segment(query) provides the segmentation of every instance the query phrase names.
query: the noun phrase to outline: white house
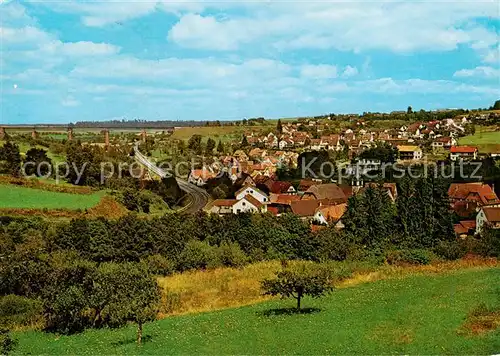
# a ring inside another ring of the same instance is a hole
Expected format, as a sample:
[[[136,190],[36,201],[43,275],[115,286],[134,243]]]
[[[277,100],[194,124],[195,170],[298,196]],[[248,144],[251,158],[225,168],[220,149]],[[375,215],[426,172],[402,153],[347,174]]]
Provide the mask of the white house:
[[[482,229],[486,225],[491,227],[495,229],[500,229],[500,205],[493,206],[486,206],[482,207],[476,217],[476,233],[480,234]]]
[[[323,206],[320,206],[317,208],[313,218],[313,221],[318,224],[324,225],[328,225],[333,223],[336,224],[342,217],[347,209],[347,204],[343,203],[343,204]]]
[[[236,202],[232,207],[233,214],[248,213],[256,213],[261,212],[263,213],[267,211],[267,205],[262,203],[251,195],[247,195],[241,199]]]
[[[246,185],[243,187],[235,193],[236,200],[240,200],[249,195],[251,196],[261,203],[264,203],[269,202],[269,198],[266,193],[255,187],[250,185]]]

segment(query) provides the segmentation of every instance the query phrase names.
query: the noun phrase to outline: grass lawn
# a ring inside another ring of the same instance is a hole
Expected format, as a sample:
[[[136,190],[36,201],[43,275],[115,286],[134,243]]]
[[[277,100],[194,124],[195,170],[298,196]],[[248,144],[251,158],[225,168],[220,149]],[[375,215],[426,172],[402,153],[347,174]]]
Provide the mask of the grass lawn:
[[[469,312],[481,303],[493,306],[498,304],[498,287],[500,283],[500,268],[495,268],[469,269],[430,275],[418,275],[363,284],[337,290],[329,296],[322,299],[304,299],[304,308],[316,308],[312,313],[288,314],[279,311],[294,305],[293,301],[274,300],[250,306],[207,313],[169,317],[146,325],[144,329],[146,342],[141,346],[135,346],[135,326],[114,330],[90,330],[78,335],[62,336],[33,331],[16,333],[19,344],[15,352],[21,354],[183,354],[491,354],[500,351],[500,329],[476,336],[466,335],[459,332]]]
[[[466,136],[459,139],[459,145],[473,145],[478,147],[480,152],[487,153],[496,152],[500,152],[500,131],[495,131],[491,128],[487,128],[479,127],[475,134],[470,136]]]
[[[105,192],[98,192],[90,195],[63,193],[47,191],[12,185],[0,185],[0,208],[17,209],[69,209],[74,210],[92,208],[98,204]]]

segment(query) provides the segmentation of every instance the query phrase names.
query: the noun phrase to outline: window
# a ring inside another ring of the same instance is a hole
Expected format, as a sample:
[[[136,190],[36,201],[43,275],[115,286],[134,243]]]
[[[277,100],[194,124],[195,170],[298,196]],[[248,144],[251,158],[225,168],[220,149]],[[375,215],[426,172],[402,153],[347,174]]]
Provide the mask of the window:
[[[242,206],[246,206],[246,203],[244,202],[242,202]]]

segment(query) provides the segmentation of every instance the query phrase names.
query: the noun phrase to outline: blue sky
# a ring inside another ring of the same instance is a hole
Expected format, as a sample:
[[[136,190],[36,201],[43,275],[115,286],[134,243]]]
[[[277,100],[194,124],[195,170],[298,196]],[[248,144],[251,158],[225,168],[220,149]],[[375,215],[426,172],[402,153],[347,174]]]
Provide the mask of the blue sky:
[[[497,1],[313,1],[173,1],[108,1],[82,2],[69,0],[25,2],[0,0],[1,78],[1,123],[65,123],[86,120],[126,119],[225,120],[262,116],[275,118],[328,113],[405,110],[407,106],[429,109],[460,107],[472,108],[489,106],[500,97],[499,8]]]

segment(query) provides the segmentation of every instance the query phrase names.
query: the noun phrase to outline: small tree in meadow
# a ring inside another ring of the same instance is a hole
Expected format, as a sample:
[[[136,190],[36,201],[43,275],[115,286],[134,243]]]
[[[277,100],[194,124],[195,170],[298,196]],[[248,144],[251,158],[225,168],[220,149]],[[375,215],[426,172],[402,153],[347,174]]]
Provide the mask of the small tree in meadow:
[[[265,295],[270,295],[274,296],[279,295],[283,298],[287,298],[294,297],[297,301],[297,310],[301,309],[301,299],[305,296],[310,296],[314,298],[318,298],[332,291],[334,288],[326,271],[315,264],[303,264],[296,266],[287,268],[280,272],[276,272],[276,278],[263,280],[261,284]]]

